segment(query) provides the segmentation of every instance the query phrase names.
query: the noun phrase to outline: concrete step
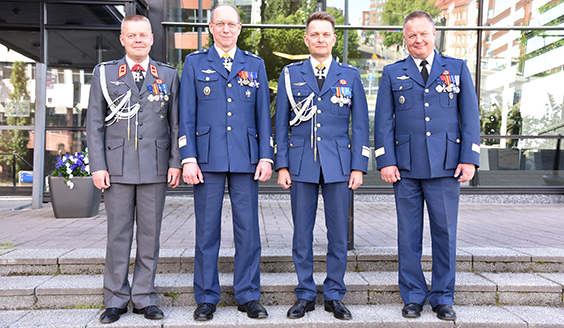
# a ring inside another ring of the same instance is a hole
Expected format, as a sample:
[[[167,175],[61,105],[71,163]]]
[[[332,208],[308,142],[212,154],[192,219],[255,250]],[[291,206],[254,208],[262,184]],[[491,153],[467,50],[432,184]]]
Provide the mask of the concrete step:
[[[457,277],[454,302],[458,305],[500,305],[555,306],[563,306],[564,273],[484,273],[458,272]],[[103,307],[103,275],[37,275],[35,276],[0,276],[0,309],[6,310],[29,309],[54,309]],[[347,272],[344,279],[348,290],[343,301],[347,304],[363,305],[378,304],[402,304],[399,293],[397,272],[368,271],[370,272]],[[157,274],[155,288],[159,295],[159,306],[195,306],[193,294],[193,274]],[[297,283],[296,273],[261,273],[261,302],[266,305],[292,305],[296,298],[293,291]],[[220,273],[220,280],[222,295],[220,305],[232,306],[237,304],[233,292],[233,275],[229,273]],[[322,302],[322,284],[326,273],[315,273],[314,278],[318,286],[318,303]],[[425,276],[430,286],[431,273],[426,272]]]
[[[0,255],[0,276],[14,275],[65,274],[102,274],[104,269],[105,249],[14,249]],[[564,249],[558,248],[494,248],[475,247],[473,248],[457,248],[457,272],[557,272],[564,273]],[[397,263],[397,247],[375,247],[373,248],[358,248],[348,252],[348,272],[379,271],[396,272],[398,268]],[[194,264],[194,249],[161,249],[158,269],[158,273],[192,273]],[[272,273],[295,272],[290,248],[263,248],[261,260],[261,272]],[[234,248],[222,248],[220,252],[219,265],[220,272],[233,272],[233,257],[235,252]],[[326,248],[317,246],[314,250],[315,272],[322,272],[326,270],[325,256]],[[423,248],[422,264],[424,271],[430,271],[432,266],[431,248]],[[135,249],[131,253],[131,263],[134,263]]]
[[[564,327],[564,309],[552,307],[506,306],[454,306],[458,316],[455,322],[442,321],[436,318],[429,305],[425,306],[421,317],[417,319],[406,319],[401,316],[401,305],[348,305],[354,318],[349,321],[338,320],[320,306],[314,311],[307,313],[304,318],[291,320],[286,318],[287,306],[266,306],[270,318],[261,320],[249,319],[245,313],[239,312],[234,306],[219,307],[211,321],[203,323],[193,321],[192,316],[195,306],[181,307],[162,307],[166,318],[156,321],[145,320],[141,315],[132,314],[131,309],[115,323],[108,325],[99,323],[100,309],[31,310],[15,311],[0,311],[0,327],[20,328],[39,327],[47,328],[62,327],[70,328],[79,327],[161,327],[166,328],[213,327],[286,327],[315,328],[352,327],[393,327],[398,328],[409,327],[413,328],[442,327],[494,327],[498,328],[557,327]]]

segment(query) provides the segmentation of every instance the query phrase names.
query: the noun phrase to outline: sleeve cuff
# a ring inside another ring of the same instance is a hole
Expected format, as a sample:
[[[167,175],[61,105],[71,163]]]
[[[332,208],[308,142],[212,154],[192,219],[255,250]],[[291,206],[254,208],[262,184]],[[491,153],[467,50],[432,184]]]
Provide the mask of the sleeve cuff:
[[[197,161],[196,157],[190,157],[183,159],[181,162],[182,166],[183,165],[187,163],[197,163]]]

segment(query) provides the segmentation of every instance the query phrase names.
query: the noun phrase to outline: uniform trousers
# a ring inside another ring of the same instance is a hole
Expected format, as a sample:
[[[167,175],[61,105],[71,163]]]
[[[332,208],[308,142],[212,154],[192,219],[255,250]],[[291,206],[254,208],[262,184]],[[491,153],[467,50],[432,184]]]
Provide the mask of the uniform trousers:
[[[236,299],[239,304],[243,304],[249,301],[260,299],[260,258],[261,250],[260,233],[258,221],[258,181],[254,180],[254,174],[248,173],[214,172],[203,172],[204,182],[194,186],[194,195],[196,222],[196,239],[194,281],[194,294],[197,304],[204,303],[218,304],[220,297],[220,288],[218,270],[218,255],[221,238],[221,214],[226,178],[232,207],[233,228],[235,248],[233,285]]]
[[[400,294],[405,304],[412,303],[423,305],[428,298],[433,307],[442,304],[452,305],[454,295],[455,279],[457,222],[460,188],[460,183],[453,177],[426,179],[412,179],[403,177],[394,184],[394,189],[397,213],[398,239],[399,279]],[[432,286],[429,292],[421,265],[423,229],[424,223],[424,202],[426,203],[429,217],[432,246]]]
[[[134,307],[138,309],[157,304],[158,295],[154,289],[154,283],[159,254],[159,246],[162,217],[167,187],[167,183],[141,184],[126,184],[112,183],[110,188],[104,190],[104,199],[107,216],[107,238],[106,257],[104,273],[104,300],[106,308],[126,308],[130,299],[133,303]],[[137,247],[132,284],[129,284],[128,277],[134,222],[136,223],[136,243]]]
[[[294,291],[298,299],[315,300],[317,295],[317,291],[313,276],[314,269],[313,256],[313,233],[318,203],[318,191],[321,184],[324,205],[328,244],[326,258],[327,268],[327,276],[323,284],[323,295],[325,300],[342,300],[346,292],[346,287],[344,281],[344,275],[346,271],[347,259],[348,216],[350,207],[351,193],[347,182],[325,183],[321,175],[320,184],[293,181],[291,188],[291,203],[294,228],[292,255],[299,282]]]

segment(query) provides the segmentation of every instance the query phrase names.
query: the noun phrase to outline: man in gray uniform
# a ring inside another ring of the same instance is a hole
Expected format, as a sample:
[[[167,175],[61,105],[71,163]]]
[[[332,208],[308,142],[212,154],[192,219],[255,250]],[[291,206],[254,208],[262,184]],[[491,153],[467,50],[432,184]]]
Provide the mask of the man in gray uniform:
[[[179,183],[181,172],[178,144],[178,101],[177,94],[179,83],[177,71],[173,68],[149,58],[153,37],[149,20],[143,16],[131,15],[122,21],[120,40],[126,51],[126,56],[119,60],[99,64],[94,71],[91,86],[87,119],[87,138],[91,170],[95,187],[104,190],[104,197],[107,214],[107,245],[104,275],[104,300],[106,308],[99,319],[103,324],[117,321],[125,313],[130,299],[133,303],[133,313],[142,314],[148,319],[163,319],[163,312],[156,306],[157,294],[153,288],[159,252],[159,240],[167,183],[174,189]],[[133,279],[131,287],[128,280],[129,260],[132,242],[134,221],[137,226],[136,235],[137,251]]]

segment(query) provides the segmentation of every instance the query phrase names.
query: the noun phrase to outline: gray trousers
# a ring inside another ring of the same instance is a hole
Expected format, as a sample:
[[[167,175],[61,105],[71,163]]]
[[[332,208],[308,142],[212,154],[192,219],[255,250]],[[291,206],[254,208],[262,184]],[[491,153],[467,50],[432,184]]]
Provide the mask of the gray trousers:
[[[139,309],[152,305],[156,305],[158,296],[154,289],[155,274],[159,255],[159,246],[162,217],[167,187],[167,183],[143,184],[122,184],[114,183],[104,191],[104,200],[107,213],[107,236],[106,259],[104,273],[104,300],[106,308],[126,308],[130,298],[135,308]],[[130,255],[133,237],[134,222],[136,222],[136,243],[137,249],[132,284],[129,284],[128,277]]]

